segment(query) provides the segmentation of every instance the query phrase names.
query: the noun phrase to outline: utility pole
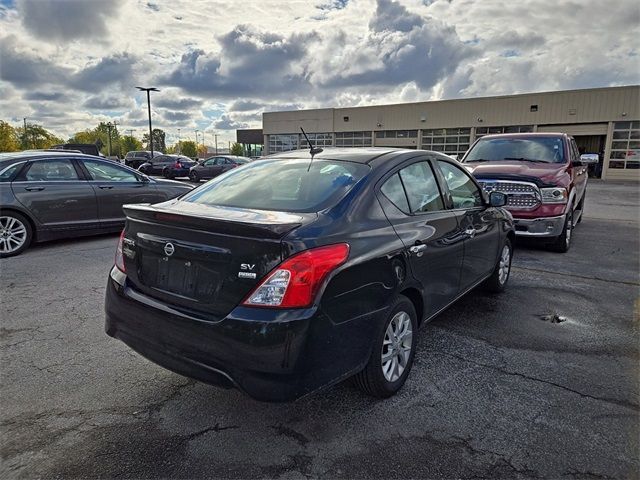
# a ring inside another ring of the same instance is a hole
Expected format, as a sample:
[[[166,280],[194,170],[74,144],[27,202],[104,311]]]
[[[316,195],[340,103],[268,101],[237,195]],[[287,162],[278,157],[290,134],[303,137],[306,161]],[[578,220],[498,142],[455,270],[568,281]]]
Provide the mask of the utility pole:
[[[181,154],[181,133],[180,135],[181,130],[182,129],[178,128],[178,154]]]
[[[129,136],[132,138],[133,138],[133,132],[136,130],[134,129],[128,129],[128,130],[130,134]]]
[[[154,87],[135,87],[141,91],[146,91],[147,96],[148,108],[149,132],[149,143],[151,155],[152,159],[154,155],[153,147],[152,126],[151,118],[150,97],[150,91],[158,92],[161,91]]]
[[[27,128],[26,117],[23,118],[24,123],[23,142],[23,149],[25,149],[26,151],[27,145]]]
[[[112,153],[111,144],[112,141],[111,136],[111,129],[116,127],[118,122],[114,120],[113,124],[110,122],[107,123],[108,133],[108,155],[110,158]]]
[[[218,134],[214,134],[215,144],[215,152],[216,156],[218,154],[218,150],[217,141]]]

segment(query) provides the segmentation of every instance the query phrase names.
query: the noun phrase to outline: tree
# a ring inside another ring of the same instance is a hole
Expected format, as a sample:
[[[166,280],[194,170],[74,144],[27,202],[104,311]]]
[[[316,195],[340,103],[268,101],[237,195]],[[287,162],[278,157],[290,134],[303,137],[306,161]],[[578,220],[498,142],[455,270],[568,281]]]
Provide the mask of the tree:
[[[244,151],[243,147],[240,143],[234,142],[232,145],[230,153],[232,155],[242,156],[244,155]]]
[[[125,154],[131,151],[135,151],[142,150],[143,146],[141,141],[132,136],[123,136],[120,140],[120,146],[122,154]]]
[[[20,127],[15,129],[17,136],[21,138],[26,149],[47,149],[54,145],[64,143],[63,139],[56,136],[39,125],[27,124],[26,133],[24,127]]]
[[[18,151],[20,146],[19,139],[16,132],[16,129],[8,123],[4,121],[0,120],[0,152],[9,152]]]
[[[153,144],[153,148],[154,152],[159,152],[166,153],[165,132],[161,129],[152,129]],[[142,139],[142,141],[147,149],[150,150],[149,135],[145,134]]]
[[[181,154],[192,158],[196,157],[197,153],[196,145],[194,141],[183,141],[181,142],[180,143],[180,150]]]
[[[198,157],[203,158],[207,156],[208,150],[206,146],[202,144],[199,144],[197,148],[197,151]]]

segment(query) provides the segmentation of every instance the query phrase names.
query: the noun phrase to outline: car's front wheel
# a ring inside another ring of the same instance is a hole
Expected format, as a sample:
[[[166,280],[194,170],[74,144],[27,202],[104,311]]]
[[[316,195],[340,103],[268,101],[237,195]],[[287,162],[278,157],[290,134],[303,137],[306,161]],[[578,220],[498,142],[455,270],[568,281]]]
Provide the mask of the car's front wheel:
[[[361,390],[375,397],[386,398],[395,394],[404,384],[413,364],[417,335],[417,316],[413,303],[407,298],[400,295],[393,304],[388,314],[377,333],[369,361],[365,368],[355,376],[355,382]]]
[[[168,179],[173,179],[175,176],[172,171],[166,168],[163,171],[163,176]]]
[[[500,254],[492,275],[485,281],[484,286],[489,292],[502,292],[505,288],[510,275],[513,252],[512,242],[507,238],[500,252]]]
[[[189,177],[192,182],[198,182],[200,181],[200,177],[198,173],[195,171],[190,171],[189,173]]]
[[[0,212],[0,258],[4,258],[20,254],[28,247],[31,242],[33,234],[32,228],[30,222],[22,215],[12,212]]]

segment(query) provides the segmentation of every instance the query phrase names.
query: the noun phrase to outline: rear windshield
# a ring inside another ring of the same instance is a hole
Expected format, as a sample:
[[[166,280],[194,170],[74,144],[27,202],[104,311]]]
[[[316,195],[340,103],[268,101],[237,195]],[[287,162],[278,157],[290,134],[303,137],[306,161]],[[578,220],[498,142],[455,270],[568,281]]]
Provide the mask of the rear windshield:
[[[564,151],[562,138],[556,137],[530,137],[528,138],[506,138],[482,139],[473,147],[464,160],[464,162],[499,161],[503,160],[508,161],[516,160],[517,161],[535,161],[549,163],[564,163]]]
[[[367,165],[349,162],[326,160],[315,160],[309,170],[309,160],[281,160],[276,159],[248,163],[239,168],[233,169],[189,193],[180,200],[210,205],[290,212],[316,212],[334,205],[359,181],[371,170]]]

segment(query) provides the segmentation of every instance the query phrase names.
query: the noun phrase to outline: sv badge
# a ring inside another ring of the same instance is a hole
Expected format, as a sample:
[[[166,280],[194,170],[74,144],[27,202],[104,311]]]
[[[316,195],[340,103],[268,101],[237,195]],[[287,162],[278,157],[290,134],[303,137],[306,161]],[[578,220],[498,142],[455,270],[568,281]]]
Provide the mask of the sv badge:
[[[238,277],[241,278],[255,279],[256,277],[256,273],[251,272],[255,269],[255,264],[251,264],[243,263],[240,266],[241,271],[239,272],[238,273]]]

